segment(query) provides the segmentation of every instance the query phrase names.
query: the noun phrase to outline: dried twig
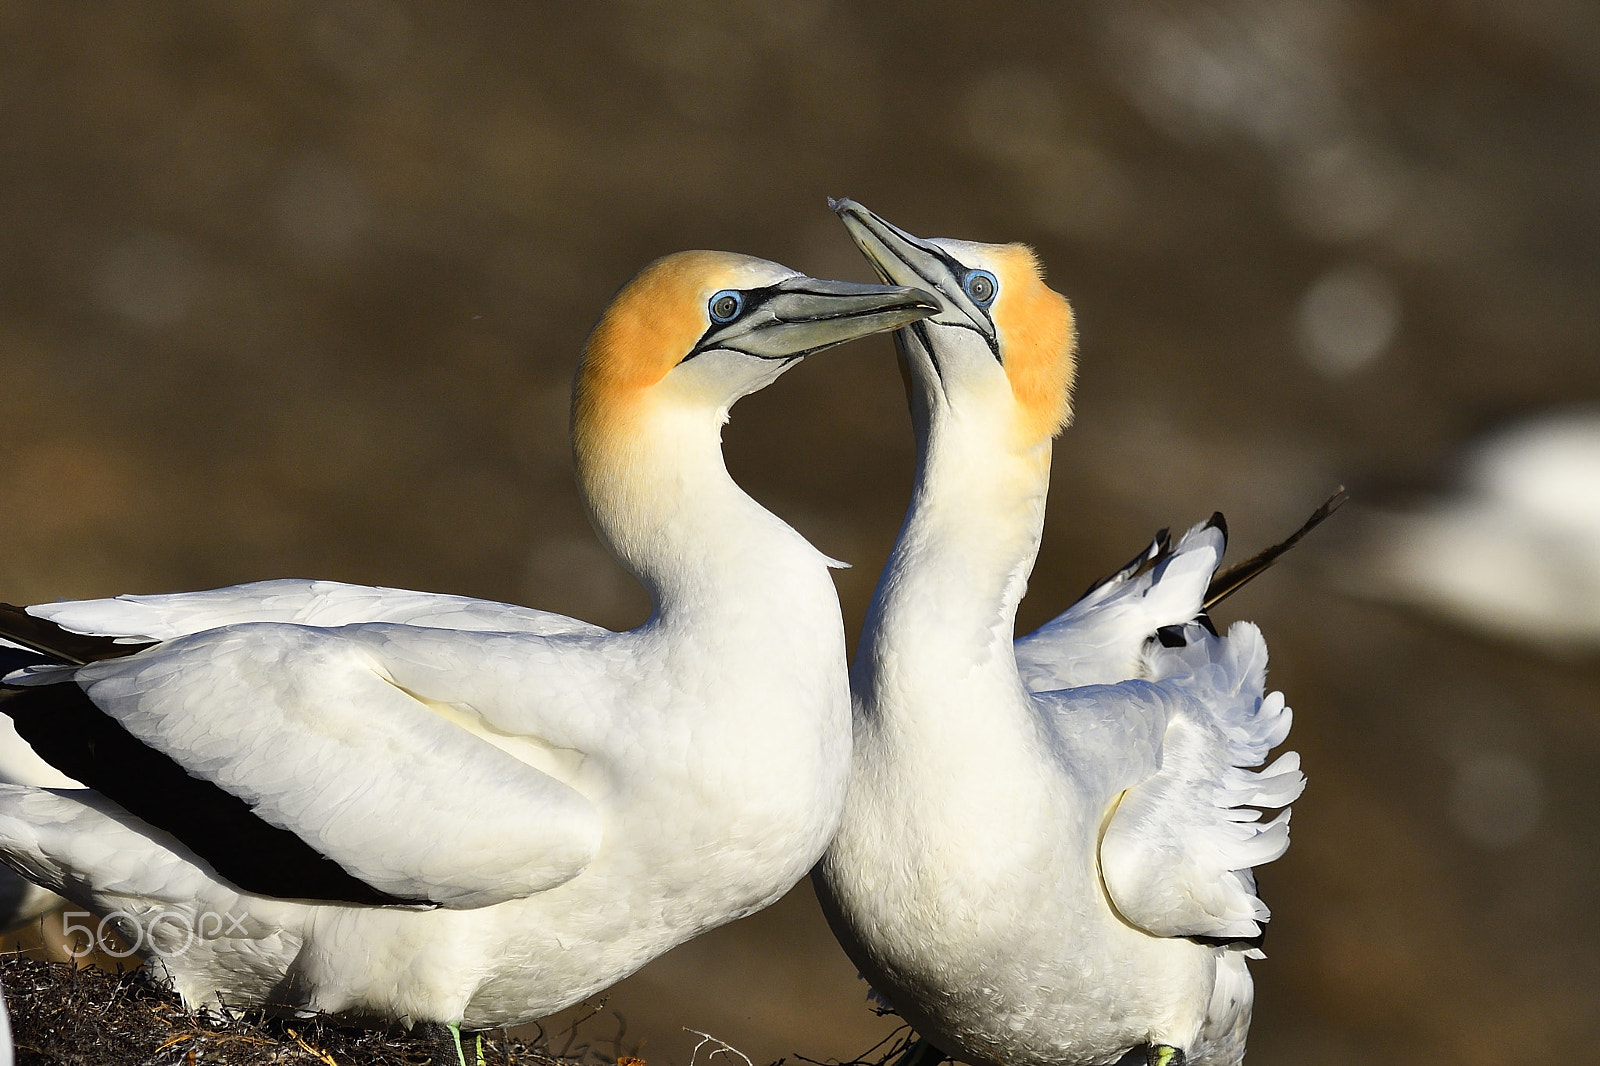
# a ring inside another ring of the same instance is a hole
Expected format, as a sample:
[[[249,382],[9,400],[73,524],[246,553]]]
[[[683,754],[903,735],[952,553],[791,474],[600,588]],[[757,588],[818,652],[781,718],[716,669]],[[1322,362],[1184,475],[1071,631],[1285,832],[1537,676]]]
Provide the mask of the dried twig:
[[[121,973],[36,960],[17,955],[0,955],[0,977],[10,1003],[19,1066],[175,1066],[192,1061],[222,1066],[286,1066],[291,1063],[376,1066],[422,1066],[429,1052],[403,1031],[355,1028],[319,1018],[297,1020],[268,1018],[259,1009],[191,1012],[156,979],[143,969]],[[594,1056],[582,1064],[557,1058],[541,1045],[512,1038],[502,1030],[483,1033],[487,1061],[495,1066],[596,1066],[607,1061]]]
[[[700,1049],[709,1044],[717,1045],[707,1056],[707,1063],[718,1054],[724,1054],[736,1056],[744,1061],[744,1066],[753,1066],[752,1060],[745,1054],[724,1041],[708,1034],[685,1026],[683,1030],[701,1038],[692,1051],[689,1066],[697,1066],[696,1060]]]

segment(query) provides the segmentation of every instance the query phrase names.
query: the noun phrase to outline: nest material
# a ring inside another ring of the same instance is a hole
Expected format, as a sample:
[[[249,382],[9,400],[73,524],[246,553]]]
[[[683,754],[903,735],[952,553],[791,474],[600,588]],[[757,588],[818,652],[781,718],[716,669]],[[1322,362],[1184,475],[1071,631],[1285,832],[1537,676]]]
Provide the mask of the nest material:
[[[141,968],[119,973],[8,954],[0,957],[0,974],[11,1015],[18,1066],[187,1066],[192,1063],[234,1066],[426,1066],[434,1047],[405,1031],[354,1028],[315,1018],[297,1020],[264,1017],[260,1011],[238,1011],[219,1017],[191,1012],[168,990]],[[484,1066],[578,1066],[580,1058],[555,1056],[543,1038],[529,1042],[492,1030],[483,1034]]]

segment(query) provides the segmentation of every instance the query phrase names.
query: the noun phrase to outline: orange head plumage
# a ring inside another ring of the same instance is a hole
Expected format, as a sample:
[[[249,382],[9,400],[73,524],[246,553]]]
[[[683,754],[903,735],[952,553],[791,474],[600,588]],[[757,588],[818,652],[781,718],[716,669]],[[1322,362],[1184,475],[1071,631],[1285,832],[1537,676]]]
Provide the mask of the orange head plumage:
[[[703,505],[728,480],[720,452],[720,429],[734,401],[770,383],[805,356],[858,337],[896,328],[934,313],[937,305],[930,294],[905,287],[820,281],[760,259],[724,252],[688,251],[652,261],[621,289],[595,326],[584,348],[574,383],[572,418],[574,453],[581,490],[596,526],[622,560],[640,573],[661,536],[660,521]]]
[[[718,427],[735,400],[766,385],[805,356],[855,338],[892,329],[932,314],[937,307],[929,294],[906,287],[821,281],[754,257],[725,252],[689,251],[668,255],[647,265],[619,291],[592,331],[580,359],[573,392],[573,438],[580,471],[598,454],[618,454],[638,445],[648,446],[653,416],[671,412]]]
[[[747,256],[711,251],[684,251],[653,260],[625,284],[602,314],[583,348],[573,386],[572,425],[574,446],[581,461],[604,441],[618,439],[635,420],[639,404],[690,352],[710,324],[707,308],[709,296],[749,278],[752,265],[773,266]]]
[[[1071,419],[1071,392],[1076,370],[1076,338],[1074,316],[1067,300],[1045,284],[1043,271],[1033,250],[1023,245],[990,246],[991,269],[1002,280],[991,309],[1001,348],[1001,361],[1021,412],[1016,429],[1021,440],[1032,443],[1053,438]]]

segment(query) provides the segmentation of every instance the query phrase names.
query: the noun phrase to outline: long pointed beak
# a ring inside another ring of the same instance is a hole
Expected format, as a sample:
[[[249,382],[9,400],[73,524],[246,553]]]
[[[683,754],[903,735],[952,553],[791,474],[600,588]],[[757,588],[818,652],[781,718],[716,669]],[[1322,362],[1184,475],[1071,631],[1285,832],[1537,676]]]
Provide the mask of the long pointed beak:
[[[829,199],[829,205],[840,218],[856,244],[884,280],[895,284],[921,287],[938,294],[940,307],[930,321],[974,329],[985,337],[992,349],[996,343],[994,326],[988,314],[967,296],[963,284],[967,270],[937,245],[907,233],[852,199]]]
[[[900,229],[857,202],[847,198],[837,199],[829,198],[829,206],[837,214],[859,248],[886,282],[903,285],[936,285],[951,272],[945,258],[936,247]]]
[[[921,289],[895,285],[870,285],[800,277],[789,278],[765,291],[758,302],[727,327],[709,333],[696,349],[727,348],[764,359],[795,360],[858,338],[893,330],[936,314],[940,304],[933,295]]]

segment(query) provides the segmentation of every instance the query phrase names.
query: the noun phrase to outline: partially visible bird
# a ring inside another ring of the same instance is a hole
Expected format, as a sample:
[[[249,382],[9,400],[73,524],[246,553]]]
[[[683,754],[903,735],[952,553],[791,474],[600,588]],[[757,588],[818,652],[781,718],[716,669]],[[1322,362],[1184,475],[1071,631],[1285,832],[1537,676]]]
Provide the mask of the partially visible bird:
[[[35,652],[32,664],[6,677],[0,707],[43,758],[89,787],[77,791],[0,785],[0,854],[38,883],[104,914],[167,975],[188,1004],[255,1005],[483,1029],[538,1019],[601,990],[680,942],[772,903],[810,868],[834,831],[842,804],[851,743],[843,629],[827,557],[737,487],[725,469],[719,436],[731,406],[813,353],[929,315],[932,298],[911,288],[818,281],[765,261],[726,253],[684,252],[650,263],[620,291],[587,339],[575,381],[572,422],[578,483],[601,540],[650,592],[654,610],[640,628],[616,633],[561,615],[466,598],[317,581],[271,581],[206,592],[57,603],[0,611],[0,635]]]
[[[1401,509],[1374,512],[1368,517],[1364,542],[1353,570],[1358,590],[1381,598],[1415,604],[1480,630],[1565,653],[1600,648],[1600,411],[1576,409],[1547,413],[1515,422],[1473,444],[1464,454],[1462,485],[1448,496]]]
[[[0,715],[0,783],[21,784],[43,787],[73,788],[82,786],[42,760],[17,733],[10,719]],[[32,922],[66,903],[61,897],[35,884],[7,868],[0,867],[0,932],[13,930]],[[0,677],[39,660],[37,656],[20,647],[0,639]]]
[[[10,1019],[3,988],[0,988],[0,1066],[14,1066],[15,1060],[15,1048]]]
[[[1252,772],[1288,731],[1291,717],[1280,694],[1263,695],[1266,645],[1249,622],[1217,635],[1204,608],[1226,541],[1219,515],[1171,544],[1163,539],[1040,630],[1013,643],[1014,616],[1040,544],[1053,438],[1069,418],[1076,343],[1071,308],[1047,285],[1029,248],[914,238],[851,200],[833,206],[884,280],[927,288],[938,296],[940,312],[895,334],[909,382],[918,463],[910,508],[869,610],[851,676],[856,718],[854,767],[842,826],[815,873],[825,911],[846,950],[875,988],[933,1047],[980,1066],[1102,1064],[1139,1054],[1155,1066],[1239,1063],[1254,993],[1245,960],[1255,954],[1268,911],[1256,896],[1251,867],[1279,857],[1288,844],[1287,812],[1263,825],[1258,809],[1286,806],[1304,786],[1295,754]]]

